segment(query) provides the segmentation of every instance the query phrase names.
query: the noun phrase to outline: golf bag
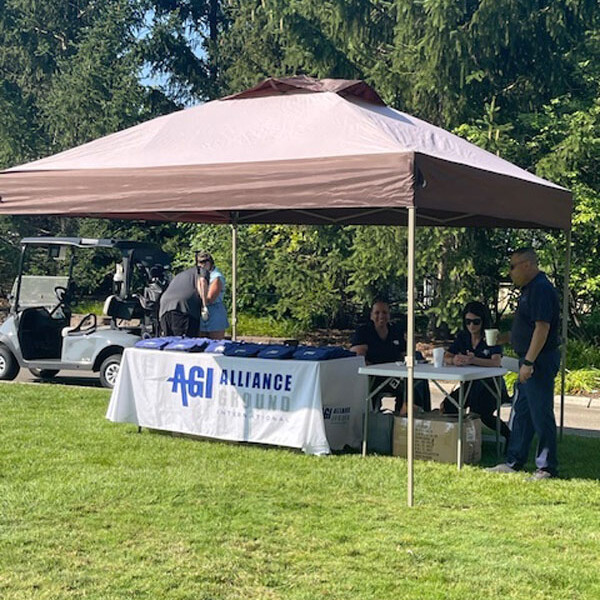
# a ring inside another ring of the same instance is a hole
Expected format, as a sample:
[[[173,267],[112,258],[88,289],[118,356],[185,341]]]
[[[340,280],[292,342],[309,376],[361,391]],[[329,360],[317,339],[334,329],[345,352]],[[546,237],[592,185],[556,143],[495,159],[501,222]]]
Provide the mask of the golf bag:
[[[143,337],[156,337],[160,335],[159,316],[160,299],[162,295],[167,288],[169,283],[167,273],[162,265],[157,264],[149,269],[149,280],[144,289],[143,295],[140,299],[144,314],[143,323]]]

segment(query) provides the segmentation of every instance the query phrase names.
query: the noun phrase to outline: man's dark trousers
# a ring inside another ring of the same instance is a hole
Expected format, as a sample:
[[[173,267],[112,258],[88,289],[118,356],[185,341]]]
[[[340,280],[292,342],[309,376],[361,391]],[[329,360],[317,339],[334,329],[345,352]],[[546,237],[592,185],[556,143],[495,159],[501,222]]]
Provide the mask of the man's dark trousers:
[[[554,381],[560,365],[560,353],[558,349],[540,354],[536,360],[532,377],[523,384],[517,384],[518,393],[513,408],[513,414],[511,420],[513,426],[506,454],[506,463],[514,468],[520,468],[526,463],[528,452],[534,433],[538,435],[538,443],[536,455],[536,467],[556,475],[558,463],[557,456],[556,424],[554,413]]]

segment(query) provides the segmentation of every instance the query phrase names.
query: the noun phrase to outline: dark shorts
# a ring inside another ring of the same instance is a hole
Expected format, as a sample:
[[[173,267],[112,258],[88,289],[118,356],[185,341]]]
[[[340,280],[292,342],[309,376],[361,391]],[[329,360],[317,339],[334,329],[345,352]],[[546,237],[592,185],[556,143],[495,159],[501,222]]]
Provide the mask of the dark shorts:
[[[169,336],[176,336],[197,337],[199,329],[199,320],[187,314],[175,310],[167,312],[160,318],[160,322],[162,335]]]

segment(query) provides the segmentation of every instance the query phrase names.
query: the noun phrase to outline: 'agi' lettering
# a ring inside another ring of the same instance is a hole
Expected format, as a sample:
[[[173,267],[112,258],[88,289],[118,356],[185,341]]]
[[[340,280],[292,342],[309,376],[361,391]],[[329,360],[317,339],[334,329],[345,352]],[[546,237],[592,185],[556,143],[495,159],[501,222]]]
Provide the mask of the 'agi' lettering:
[[[188,397],[197,398],[195,397],[212,399],[213,387],[213,368],[208,368],[204,369],[199,366],[192,366],[187,375],[184,364],[175,364],[174,375],[166,380],[172,384],[172,393],[180,393],[183,406],[188,406]]]

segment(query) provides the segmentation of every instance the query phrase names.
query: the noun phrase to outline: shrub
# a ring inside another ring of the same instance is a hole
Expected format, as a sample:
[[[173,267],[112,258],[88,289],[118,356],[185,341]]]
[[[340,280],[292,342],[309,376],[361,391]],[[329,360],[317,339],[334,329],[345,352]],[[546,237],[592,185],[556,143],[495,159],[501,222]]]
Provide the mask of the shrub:
[[[593,343],[580,339],[569,339],[567,346],[567,368],[571,370],[580,369],[600,368],[600,347]]]
[[[245,335],[275,337],[294,338],[298,338],[304,332],[298,323],[290,319],[279,319],[277,320],[270,316],[258,317],[244,313],[240,314],[238,312],[237,335]]]
[[[600,387],[600,369],[594,368],[590,369],[583,369],[567,370],[565,374],[565,393],[570,395],[585,394],[598,390]],[[505,375],[505,382],[510,395],[511,394],[517,380],[518,374],[512,372]],[[555,380],[555,394],[560,394],[561,390],[561,378],[559,373]]]
[[[600,369],[587,369],[567,370],[565,377],[565,393],[570,394],[585,394],[597,390],[600,386]],[[560,373],[555,382],[555,393],[560,393],[561,385]]]

